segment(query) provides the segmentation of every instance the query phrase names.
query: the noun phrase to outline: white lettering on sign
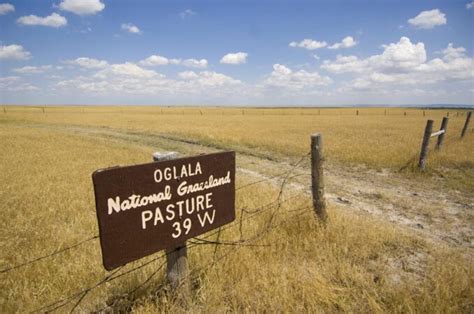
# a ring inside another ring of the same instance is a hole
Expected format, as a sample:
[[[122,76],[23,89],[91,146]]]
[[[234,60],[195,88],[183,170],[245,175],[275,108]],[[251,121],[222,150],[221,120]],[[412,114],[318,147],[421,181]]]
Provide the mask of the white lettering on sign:
[[[201,227],[204,227],[206,223],[206,220],[209,221],[209,224],[212,224],[214,220],[215,214],[215,210],[213,210],[212,213],[212,218],[210,217],[209,212],[199,213],[198,216],[199,221],[201,225]]]
[[[188,234],[192,227],[192,222],[191,218],[181,219],[185,215],[197,214],[198,221],[201,227],[214,224],[216,210],[212,203],[212,192],[201,195],[197,195],[162,206],[158,206],[153,210],[145,210],[141,212],[141,219],[142,229],[144,230],[151,226],[157,226],[171,221],[173,230],[171,237],[176,238]],[[149,195],[143,196],[134,194],[123,200],[119,196],[107,198],[108,214],[111,214],[138,208],[152,204],[157,204],[163,201],[172,199],[172,194],[170,185],[166,185],[163,191]],[[163,169],[156,169],[153,174],[153,178],[156,183],[171,181],[202,174],[201,166],[198,161],[194,164],[190,163],[179,166],[167,167]],[[195,183],[189,183],[185,179],[177,186],[176,193],[180,196],[185,196],[193,193],[200,192],[231,183],[230,172],[229,170],[225,176],[215,178],[214,175],[210,175],[207,180]]]
[[[148,225],[146,224],[149,222],[153,222],[153,226],[157,226],[159,222],[160,223],[165,223],[165,221],[171,221],[176,219],[176,218],[180,219],[185,214],[190,215],[196,212],[198,213],[213,208],[212,199],[212,192],[204,195],[200,195],[189,198],[184,201],[179,201],[175,203],[168,204],[165,209],[165,213],[164,216],[160,207],[156,207],[154,211],[150,210],[146,210],[141,213],[142,223],[142,229],[147,229]],[[202,218],[204,222],[208,220],[211,225],[214,219],[214,213],[211,220],[211,217],[206,218],[206,214]],[[200,218],[201,226],[203,223]],[[176,224],[174,222],[173,226]]]
[[[155,170],[154,174],[154,178],[155,182],[159,183],[164,180],[169,181],[173,179],[178,179],[186,177],[191,177],[197,175],[202,174],[200,162],[196,162],[193,169],[192,164],[182,165],[180,170],[178,166],[168,167],[163,169],[159,169]]]
[[[187,185],[187,181],[183,181],[178,187],[177,191],[178,195],[182,196],[195,192],[203,191],[209,189],[226,184],[232,183],[231,182],[230,175],[230,171],[228,171],[226,176],[224,177],[217,178],[215,179],[212,174],[208,180],[203,182],[191,184]]]
[[[170,200],[172,196],[171,189],[169,185],[167,185],[164,191],[146,196],[142,196],[134,194],[128,197],[128,199],[121,201],[119,195],[114,198],[108,198],[107,205],[108,203],[108,214],[111,215],[114,211],[118,213],[121,211],[125,211],[133,208],[133,209],[151,204],[157,203],[166,200]]]

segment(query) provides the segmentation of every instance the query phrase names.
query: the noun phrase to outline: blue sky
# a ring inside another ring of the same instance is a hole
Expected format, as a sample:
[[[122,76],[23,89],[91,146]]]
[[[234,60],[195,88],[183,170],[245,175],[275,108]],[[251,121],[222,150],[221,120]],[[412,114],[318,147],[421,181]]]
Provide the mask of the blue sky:
[[[92,0],[0,1],[0,102],[8,104],[121,104],[212,105],[286,105],[415,104],[474,104],[473,50],[474,38],[474,1],[170,1]]]

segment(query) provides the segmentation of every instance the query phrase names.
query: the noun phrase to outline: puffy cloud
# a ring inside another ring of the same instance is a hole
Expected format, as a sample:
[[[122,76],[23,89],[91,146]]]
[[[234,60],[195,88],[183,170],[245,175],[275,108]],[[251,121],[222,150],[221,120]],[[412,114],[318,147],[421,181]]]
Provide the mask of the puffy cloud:
[[[112,75],[122,76],[126,77],[147,78],[151,78],[156,77],[161,75],[156,72],[151,70],[147,70],[142,68],[134,63],[127,62],[120,64],[112,64],[108,66],[104,69],[96,73],[95,76],[99,78],[105,78]]]
[[[208,65],[208,61],[205,59],[196,60],[198,59],[186,59],[182,61],[181,64],[188,67],[201,68],[206,68]]]
[[[190,9],[186,9],[185,11],[179,13],[179,16],[183,19],[196,15],[196,12],[195,12]]]
[[[333,81],[328,77],[322,77],[319,73],[315,72],[308,72],[304,70],[294,71],[287,67],[283,65],[279,64],[273,64],[273,70],[269,77],[264,81],[264,85],[278,87],[282,87],[294,90],[299,90],[312,87],[319,86],[324,86],[329,84]]]
[[[473,9],[474,7],[474,1],[471,2],[466,4],[466,9]]]
[[[371,69],[382,69],[388,71],[399,71],[408,70],[421,64],[426,61],[426,51],[423,43],[419,43],[415,44],[411,43],[410,39],[406,37],[401,37],[398,43],[394,43],[384,46],[384,51],[382,54],[373,56],[363,60],[360,59],[355,56],[337,56],[335,61],[325,60],[321,68],[334,73],[357,72],[369,71]]]
[[[25,60],[30,58],[31,57],[31,53],[27,51],[25,51],[23,47],[20,45],[0,45],[0,59],[10,59]]]
[[[310,39],[305,39],[300,42],[294,42],[296,41],[290,42],[289,46],[292,47],[296,48],[296,47],[300,48],[304,48],[308,50],[315,50],[321,48],[323,48],[327,46],[327,44],[324,40],[323,42]]]
[[[0,6],[0,15],[4,15],[10,12],[14,12],[15,11],[15,7],[11,4],[7,3],[1,3]]]
[[[152,55],[145,59],[140,61],[140,65],[147,66],[156,66],[169,65],[173,64],[174,65],[181,65],[189,67],[200,68],[206,68],[208,65],[208,61],[205,59],[201,59],[199,60],[191,58],[192,59],[170,59],[166,57],[158,55]]]
[[[0,89],[3,91],[16,92],[18,92],[23,91],[21,92],[35,91],[39,90],[39,88],[29,83],[22,82],[20,77],[16,76],[9,76],[7,77],[0,77]]]
[[[431,29],[436,26],[447,24],[447,20],[444,13],[443,13],[438,9],[434,9],[427,11],[423,11],[415,17],[408,20],[408,23],[417,28],[427,29]]]
[[[185,71],[183,72],[178,73],[178,77],[184,80],[198,79],[198,75],[193,71]]]
[[[88,69],[99,69],[104,68],[108,66],[108,62],[104,60],[100,60],[92,58],[82,57],[78,58],[74,59],[76,60],[69,60],[64,63],[75,65]]]
[[[203,71],[199,72],[189,71],[185,71],[187,72],[182,72],[177,75],[182,79],[193,82],[200,86],[207,87],[217,87],[227,85],[231,85],[240,84],[241,82],[223,74],[211,71]]]
[[[45,17],[41,17],[34,15],[23,16],[17,19],[17,21],[19,24],[31,26],[40,25],[38,26],[56,27],[54,28],[62,27],[67,25],[67,21],[66,18],[56,13],[52,13],[51,15]]]
[[[387,46],[384,46],[384,52],[380,55],[374,56],[369,59],[369,62],[375,67],[399,70],[400,69],[410,69],[417,66],[426,61],[426,51],[423,43],[412,44],[409,38],[405,37],[401,37],[398,43],[392,43]]]
[[[367,69],[368,61],[366,60],[361,60],[355,56],[345,56],[337,55],[336,60],[334,61],[325,60],[321,66],[321,68],[333,73],[342,73],[351,72],[356,73],[365,71]]]
[[[71,12],[75,14],[83,16],[86,15],[93,15],[101,11],[105,8],[105,4],[98,0],[63,0],[59,5],[59,9],[66,11]]]
[[[180,64],[182,60],[178,59],[169,59],[163,56],[157,55],[152,55],[147,58],[143,60],[140,61],[140,64],[146,66],[157,66],[173,64]]]
[[[141,34],[141,30],[138,27],[131,23],[123,23],[125,24],[121,24],[121,29],[130,33],[135,34]]]
[[[445,56],[442,58],[448,61],[461,58],[464,57],[466,49],[462,47],[459,47],[455,48],[452,43],[449,43],[447,47],[443,50],[440,52]]]
[[[107,68],[86,76],[79,76],[72,79],[64,80],[55,83],[54,88],[55,91],[82,92],[87,92],[93,94],[106,94],[119,92],[125,94],[140,96],[141,95],[167,96],[174,97],[178,94],[181,96],[190,96],[203,95],[206,97],[218,97],[224,95],[235,94],[237,85],[244,89],[242,82],[224,74],[211,71],[187,71],[179,73],[176,79],[168,78],[156,72],[143,69],[134,64],[128,63],[122,64],[111,64]],[[243,90],[239,90],[239,95],[241,94]]]
[[[402,37],[399,42],[384,46],[384,50],[382,54],[372,56],[365,59],[360,59],[355,56],[337,56],[335,61],[325,60],[321,68],[333,73],[352,73],[357,74],[357,78],[347,84],[346,88],[351,89],[372,89],[395,85],[399,86],[408,85],[415,85],[430,84],[449,81],[473,81],[474,65],[473,59],[466,56],[464,47],[455,47],[450,43],[445,49],[441,51],[442,58],[435,58],[431,60],[427,60],[425,48],[423,43],[412,44],[407,37]]]
[[[220,61],[220,63],[227,64],[242,64],[246,63],[248,53],[242,52],[239,52],[235,53],[229,53],[222,57]]]
[[[50,70],[53,68],[52,65],[45,65],[41,66],[25,66],[20,68],[16,68],[11,71],[22,74],[37,74],[42,73],[46,71]]]
[[[332,49],[349,48],[354,46],[358,44],[357,43],[351,36],[346,36],[340,43],[336,43],[328,47],[328,49]]]

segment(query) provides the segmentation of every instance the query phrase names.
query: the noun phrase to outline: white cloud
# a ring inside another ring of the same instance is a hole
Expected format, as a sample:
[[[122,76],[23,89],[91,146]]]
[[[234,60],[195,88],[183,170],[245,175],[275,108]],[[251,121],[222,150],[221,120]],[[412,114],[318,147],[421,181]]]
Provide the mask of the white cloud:
[[[449,43],[447,47],[443,50],[440,52],[445,56],[442,58],[448,61],[457,59],[462,58],[465,54],[465,48],[461,47],[459,47],[455,48],[452,43]]]
[[[199,60],[191,58],[192,59],[170,59],[166,57],[158,55],[152,55],[145,59],[140,61],[140,65],[147,66],[153,66],[172,65],[170,64],[177,65],[181,65],[189,67],[200,68],[206,68],[208,65],[208,61],[205,59],[201,59]]]
[[[179,77],[184,80],[190,81],[197,85],[204,87],[219,87],[219,86],[240,84],[241,81],[232,78],[226,75],[212,71],[204,71],[198,72],[190,71],[186,71],[178,74]]]
[[[282,87],[294,90],[298,90],[320,86],[324,86],[329,84],[333,81],[329,77],[325,77],[321,76],[318,72],[308,72],[304,70],[294,71],[287,67],[283,65],[279,64],[273,64],[273,70],[269,77],[264,81],[264,85],[269,86],[278,87]]]
[[[52,65],[45,65],[41,66],[25,66],[20,68],[16,68],[11,71],[22,74],[37,74],[42,73],[46,71],[50,70],[53,68]]]
[[[141,68],[135,64],[129,63],[122,64],[113,64],[104,69],[86,76],[79,76],[72,79],[64,80],[55,83],[53,88],[55,91],[84,92],[107,95],[119,93],[138,96],[143,95],[153,95],[153,97],[167,96],[176,97],[177,93],[181,97],[184,95],[189,95],[193,97],[197,95],[204,95],[207,97],[216,97],[236,93],[235,85],[238,85],[243,88],[242,82],[224,74],[211,71],[187,71],[179,73],[176,79],[168,78],[161,74]],[[239,95],[244,91],[239,89]]]
[[[328,49],[332,49],[349,48],[354,46],[358,44],[357,43],[351,36],[346,36],[340,43],[336,43],[328,47]]]
[[[10,76],[6,77],[0,77],[0,90],[4,91],[15,92],[22,92],[35,91],[39,90],[39,88],[29,83],[26,83],[22,82],[20,77],[16,76]]]
[[[69,60],[65,62],[65,63],[73,65],[77,65],[84,68],[89,69],[98,69],[105,68],[108,64],[108,62],[104,60],[98,60],[98,59],[83,57],[79,57],[81,58],[77,58],[74,60]]]
[[[181,64],[188,67],[201,68],[206,68],[208,65],[208,61],[205,59],[196,60],[198,59],[186,59],[182,61]]]
[[[466,9],[473,9],[474,7],[474,1],[471,2],[466,4]]]
[[[130,33],[135,34],[141,34],[141,30],[138,27],[131,23],[123,23],[125,24],[121,24],[121,29]]]
[[[326,70],[332,73],[344,73],[348,72],[357,73],[367,70],[368,60],[361,60],[355,56],[347,56],[337,55],[336,60],[332,61],[326,59],[321,66],[321,68]]]
[[[157,55],[152,55],[147,58],[143,60],[140,61],[140,64],[146,66],[157,66],[173,64],[180,64],[182,60],[178,59],[169,59],[163,56]]]
[[[184,80],[198,79],[198,75],[193,71],[185,71],[183,72],[178,73],[178,77]]]
[[[45,17],[41,17],[34,15],[23,16],[17,19],[17,23],[24,25],[33,26],[37,25],[41,26],[56,27],[54,28],[62,27],[68,24],[66,18],[56,13],[52,13],[51,15]]]
[[[114,64],[108,65],[105,69],[101,70],[95,74],[96,77],[101,78],[105,78],[109,76],[114,75],[126,77],[147,78],[152,78],[161,75],[156,72],[151,70],[147,70],[142,68],[134,63],[127,62],[120,64]]]
[[[179,13],[179,16],[183,19],[184,19],[188,17],[196,15],[196,12],[195,12],[190,9],[186,9],[185,11]]]
[[[423,43],[412,44],[409,38],[405,37],[401,37],[398,43],[394,43],[384,46],[384,51],[382,54],[373,56],[363,60],[359,59],[355,56],[337,56],[335,61],[325,60],[321,68],[334,73],[355,72],[361,72],[373,69],[391,71],[395,71],[408,70],[417,66],[418,66],[426,61],[426,51]]]
[[[0,6],[0,15],[4,15],[10,12],[14,12],[15,11],[15,7],[11,4],[7,3],[1,3]]]
[[[443,13],[438,9],[434,9],[427,11],[423,11],[415,17],[408,20],[408,23],[417,28],[427,29],[431,29],[436,26],[447,24],[447,20],[444,13]]]
[[[68,11],[81,16],[88,15],[93,15],[101,11],[105,8],[105,4],[98,0],[63,0],[59,5],[60,10]]]
[[[246,63],[248,55],[248,53],[242,52],[238,52],[236,53],[229,53],[222,57],[220,61],[220,63],[227,64],[242,64]]]
[[[374,89],[392,86],[419,85],[450,81],[473,81],[474,63],[472,58],[467,58],[464,47],[455,47],[450,43],[445,50],[441,50],[442,58],[435,58],[431,60],[427,60],[425,48],[423,43],[413,44],[407,37],[402,37],[398,43],[394,43],[384,46],[384,50],[382,54],[372,56],[365,59],[360,59],[355,56],[342,56],[338,55],[334,61],[325,60],[321,68],[333,73],[354,73],[358,76],[345,87],[348,89]]]
[[[20,45],[7,45],[9,46],[4,45],[0,45],[0,59],[8,59],[25,60],[29,59],[31,57],[31,53],[27,51],[25,51],[23,47]]]
[[[310,39],[305,39],[300,42],[294,42],[296,41],[290,42],[289,46],[292,47],[296,48],[296,47],[300,48],[304,48],[308,50],[315,50],[321,48],[323,48],[327,46],[327,43],[324,41],[318,41]]]

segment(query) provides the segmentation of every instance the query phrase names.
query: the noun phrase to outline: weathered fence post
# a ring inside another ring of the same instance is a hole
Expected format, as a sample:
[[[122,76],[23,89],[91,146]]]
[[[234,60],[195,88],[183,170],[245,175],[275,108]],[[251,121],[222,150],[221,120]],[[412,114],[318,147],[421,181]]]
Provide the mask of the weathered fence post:
[[[434,120],[428,120],[426,125],[422,144],[421,149],[420,157],[418,166],[421,170],[425,170],[426,158],[428,151],[429,143],[432,131],[433,121]]]
[[[436,147],[437,150],[440,150],[444,140],[445,134],[446,136],[448,122],[449,118],[444,116],[441,124],[440,131],[442,130],[445,132],[438,136]]]
[[[4,105],[3,110],[6,115],[6,107]]]
[[[469,112],[468,112],[467,116],[463,129],[462,128],[461,138],[463,138],[468,128],[470,121],[472,113],[471,111]]]
[[[359,110],[356,110],[356,114],[358,117],[359,113]]]
[[[323,162],[324,162],[323,149],[322,135],[318,133],[311,135],[311,167],[312,189],[312,197],[313,207],[316,214],[320,221],[324,223],[327,221],[326,202],[325,204],[324,189]]]
[[[186,243],[184,243],[173,249],[169,249],[166,251],[167,263],[167,271],[166,276],[168,283],[171,287],[172,291],[180,286],[180,295],[187,297],[190,288],[189,281],[187,277],[188,273],[187,256],[187,248]],[[178,152],[167,152],[163,153],[159,152],[155,152],[153,155],[153,161],[161,161],[170,160],[178,158]]]

